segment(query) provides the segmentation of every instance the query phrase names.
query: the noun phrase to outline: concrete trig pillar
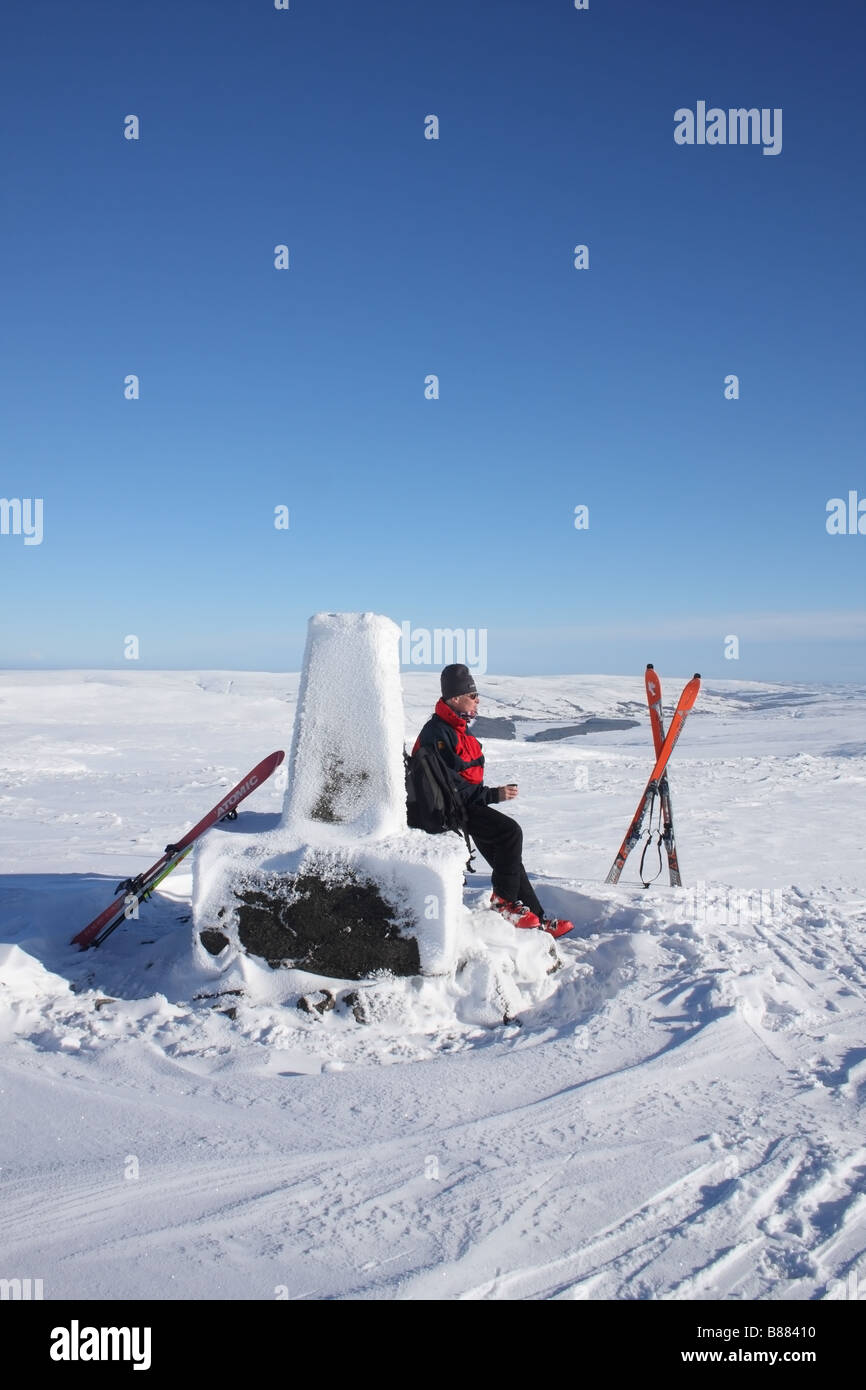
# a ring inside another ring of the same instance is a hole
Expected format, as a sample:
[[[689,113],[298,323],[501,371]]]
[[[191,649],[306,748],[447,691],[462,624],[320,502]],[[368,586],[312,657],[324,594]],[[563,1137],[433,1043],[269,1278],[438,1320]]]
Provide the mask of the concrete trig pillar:
[[[256,836],[244,833],[242,814],[230,830],[216,830],[204,838],[195,858],[193,907],[196,928],[221,966],[243,953],[317,975],[358,980],[384,969],[396,974],[443,974],[455,967],[463,911],[462,889],[466,847],[461,837],[451,833],[433,836],[406,827],[403,758],[404,719],[399,667],[400,628],[388,618],[372,613],[320,613],[310,619],[289,761],[289,778],[282,817],[275,829]]]
[[[316,834],[309,821],[342,827],[346,841],[391,835],[406,829],[405,792],[402,751],[403,712],[398,653],[401,631],[391,619],[372,613],[320,613],[310,619],[289,762],[289,777],[282,825],[287,829]]]

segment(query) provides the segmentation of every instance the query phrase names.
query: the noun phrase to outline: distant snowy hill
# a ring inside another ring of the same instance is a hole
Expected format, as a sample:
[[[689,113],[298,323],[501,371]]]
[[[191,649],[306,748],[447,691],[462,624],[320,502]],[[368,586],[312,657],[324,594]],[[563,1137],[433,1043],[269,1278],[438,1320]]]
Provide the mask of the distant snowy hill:
[[[0,1278],[43,1278],[45,1297],[180,1298],[403,1298],[843,1298],[857,1275],[866,1294],[866,829],[866,689],[706,681],[669,768],[684,888],[640,887],[633,854],[616,889],[603,882],[653,762],[642,677],[482,678],[481,715],[513,722],[515,739],[484,739],[488,782],[518,781],[521,795],[508,807],[525,828],[525,861],[545,902],[577,925],[559,944],[514,931],[483,907],[490,879],[482,872],[465,894],[470,913],[461,970],[453,980],[377,980],[354,1005],[333,982],[244,960],[229,974],[200,966],[191,950],[191,870],[186,862],[100,951],[79,953],[68,939],[110,900],[117,881],[145,867],[267,751],[289,745],[299,678],[263,672],[5,672],[0,679],[0,1076],[6,1120],[0,1135]],[[439,693],[436,675],[403,674],[406,743],[411,743]],[[284,770],[242,805],[237,827],[273,822],[286,787]],[[579,725],[589,717],[637,725],[537,741],[530,734]],[[297,1000],[335,992],[336,1008],[302,1013]],[[662,677],[668,711],[690,673]]]

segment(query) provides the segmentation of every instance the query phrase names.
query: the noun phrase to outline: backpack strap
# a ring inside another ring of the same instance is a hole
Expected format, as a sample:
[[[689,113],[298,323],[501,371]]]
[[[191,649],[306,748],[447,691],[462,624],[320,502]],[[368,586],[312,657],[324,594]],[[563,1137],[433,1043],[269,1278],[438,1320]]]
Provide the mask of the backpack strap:
[[[467,847],[468,857],[466,863],[466,869],[468,873],[474,873],[474,849],[469,836],[468,827],[468,817],[465,805],[452,783],[438,749],[434,747],[435,756],[428,765],[442,788],[445,795],[447,804],[451,805],[454,817],[460,826],[459,831],[463,836]]]
[[[441,790],[446,806],[450,808],[452,820],[458,822],[453,828],[463,836],[467,847],[468,857],[466,863],[467,873],[475,873],[474,862],[475,849],[468,834],[468,818],[465,805],[455,788],[449,775],[449,771],[435,743],[426,746],[426,750],[431,756],[420,761],[424,777],[432,777]],[[404,748],[404,765],[408,771],[411,764],[411,759]]]

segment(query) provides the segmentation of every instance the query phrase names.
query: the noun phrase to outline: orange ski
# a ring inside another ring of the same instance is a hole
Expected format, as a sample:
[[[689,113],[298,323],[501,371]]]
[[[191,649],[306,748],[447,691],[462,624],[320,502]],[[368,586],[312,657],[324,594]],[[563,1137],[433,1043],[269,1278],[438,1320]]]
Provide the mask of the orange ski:
[[[659,789],[662,829],[661,840],[665,847],[668,862],[670,883],[673,887],[682,885],[674,834],[672,807],[667,769],[660,778]],[[661,682],[651,663],[647,663],[645,675],[645,684],[656,757],[658,757],[664,742],[665,732],[661,705],[662,699]]]
[[[607,883],[617,883],[627,858],[640,836],[649,801],[658,793],[660,780],[689,713],[695,704],[700,687],[700,676],[697,672],[684,688],[677,705],[669,728],[657,755],[656,762],[625,837],[606,878]]]

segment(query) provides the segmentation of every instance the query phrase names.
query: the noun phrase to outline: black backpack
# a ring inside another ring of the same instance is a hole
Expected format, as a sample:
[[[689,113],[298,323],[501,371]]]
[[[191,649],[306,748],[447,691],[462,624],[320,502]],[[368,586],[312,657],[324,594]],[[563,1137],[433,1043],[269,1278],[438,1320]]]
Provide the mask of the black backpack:
[[[474,872],[472,858],[474,851],[468,834],[466,810],[461,798],[453,786],[444,762],[435,748],[422,745],[411,755],[404,752],[408,826],[436,834],[453,831],[463,835],[469,852],[468,871]]]

